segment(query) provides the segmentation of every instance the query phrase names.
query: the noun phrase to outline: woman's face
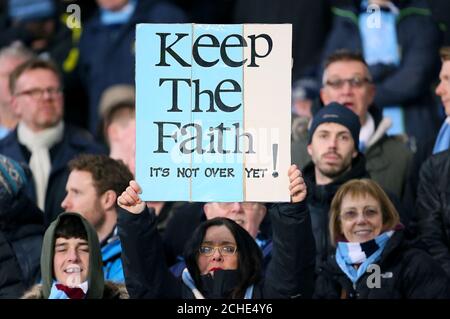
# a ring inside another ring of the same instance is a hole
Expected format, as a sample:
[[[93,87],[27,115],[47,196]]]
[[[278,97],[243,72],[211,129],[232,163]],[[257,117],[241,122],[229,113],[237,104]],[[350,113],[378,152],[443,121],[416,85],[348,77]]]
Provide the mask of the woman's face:
[[[215,270],[234,270],[238,268],[238,255],[239,253],[236,248],[236,242],[233,235],[227,227],[223,225],[219,226],[212,226],[208,228],[198,253],[198,266],[201,274],[204,275],[210,273],[213,275]]]
[[[345,238],[350,242],[358,242],[360,243],[368,241],[375,238],[382,232],[383,226],[383,221],[382,214],[379,202],[369,195],[353,197],[350,195],[345,195],[342,201],[340,211],[341,231]]]

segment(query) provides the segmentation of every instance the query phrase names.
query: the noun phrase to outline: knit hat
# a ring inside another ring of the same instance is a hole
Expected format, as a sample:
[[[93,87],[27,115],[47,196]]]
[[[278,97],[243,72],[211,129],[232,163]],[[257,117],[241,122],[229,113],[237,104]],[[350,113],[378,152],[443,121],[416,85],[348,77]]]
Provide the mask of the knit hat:
[[[107,119],[115,109],[118,106],[124,104],[128,104],[131,106],[135,106],[135,89],[133,85],[119,84],[110,87],[104,91],[101,97],[99,109],[100,115],[103,119]]]
[[[360,124],[359,117],[352,111],[346,107],[336,102],[332,102],[321,109],[314,115],[311,126],[309,130],[309,135],[308,144],[311,144],[313,134],[319,125],[330,122],[335,123],[342,125],[347,128],[350,132],[352,136],[356,149],[359,142],[359,134],[361,126]]]
[[[10,18],[14,20],[25,21],[25,22],[54,17],[56,13],[56,8],[55,4],[53,0],[8,0],[8,13]]]
[[[16,196],[23,187],[27,184],[28,180],[31,175],[29,170],[26,166],[19,163],[5,156],[0,154],[0,210],[6,210],[6,208],[10,206]]]

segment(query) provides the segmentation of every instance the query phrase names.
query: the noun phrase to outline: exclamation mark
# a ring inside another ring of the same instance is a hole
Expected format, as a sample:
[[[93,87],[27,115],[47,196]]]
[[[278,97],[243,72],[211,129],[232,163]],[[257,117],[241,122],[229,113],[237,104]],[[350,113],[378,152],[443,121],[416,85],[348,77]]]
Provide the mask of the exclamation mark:
[[[278,177],[278,172],[276,170],[277,162],[278,144],[274,144],[272,145],[273,153],[273,166],[274,172],[272,174],[273,177],[276,178]]]

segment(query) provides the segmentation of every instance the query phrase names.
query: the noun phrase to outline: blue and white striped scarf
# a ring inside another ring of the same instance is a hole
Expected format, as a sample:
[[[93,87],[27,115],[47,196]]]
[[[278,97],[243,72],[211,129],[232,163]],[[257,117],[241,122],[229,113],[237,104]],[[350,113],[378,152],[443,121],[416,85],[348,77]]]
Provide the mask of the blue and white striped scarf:
[[[354,284],[355,284],[362,275],[366,272],[368,266],[378,261],[388,241],[393,235],[394,231],[389,231],[381,234],[375,238],[364,243],[346,242],[338,242],[335,258],[337,263],[340,268]],[[360,265],[356,270],[353,266],[359,264]]]

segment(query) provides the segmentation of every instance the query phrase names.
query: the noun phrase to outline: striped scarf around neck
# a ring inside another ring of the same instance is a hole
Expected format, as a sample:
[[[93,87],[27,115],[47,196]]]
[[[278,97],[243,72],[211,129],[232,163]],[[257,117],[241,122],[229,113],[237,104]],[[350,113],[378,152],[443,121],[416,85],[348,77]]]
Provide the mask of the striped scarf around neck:
[[[335,257],[339,267],[354,284],[364,275],[368,267],[368,266],[378,261],[387,243],[394,233],[394,231],[392,230],[383,233],[373,239],[363,243],[351,242],[338,242]],[[360,265],[356,270],[354,265]]]

